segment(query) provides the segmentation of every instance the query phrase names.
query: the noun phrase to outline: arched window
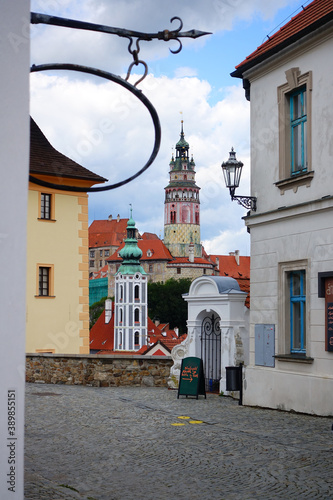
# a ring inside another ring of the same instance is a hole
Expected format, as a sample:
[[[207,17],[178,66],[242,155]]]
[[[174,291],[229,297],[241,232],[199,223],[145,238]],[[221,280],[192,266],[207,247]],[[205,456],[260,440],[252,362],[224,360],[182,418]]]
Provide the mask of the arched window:
[[[139,310],[137,307],[134,312],[134,320],[135,322],[139,322]]]
[[[139,348],[140,340],[140,336],[138,331],[135,331],[134,338],[134,344],[136,349]]]
[[[120,300],[123,300],[123,285],[120,285]]]
[[[122,345],[122,333],[120,330],[119,335],[119,347],[123,346]]]
[[[123,311],[121,308],[119,311],[119,322],[122,323],[123,321]]]
[[[135,300],[139,300],[140,296],[139,295],[140,289],[139,285],[135,285],[134,290],[134,296]]]

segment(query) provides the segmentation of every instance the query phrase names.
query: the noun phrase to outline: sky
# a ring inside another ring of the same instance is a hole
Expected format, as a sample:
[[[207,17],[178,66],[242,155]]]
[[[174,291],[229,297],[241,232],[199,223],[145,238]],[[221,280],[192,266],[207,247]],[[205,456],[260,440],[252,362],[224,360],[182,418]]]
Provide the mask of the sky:
[[[242,219],[247,210],[231,200],[224,183],[221,164],[228,159],[230,148],[234,147],[238,159],[244,163],[241,184],[235,194],[250,195],[250,104],[245,98],[241,80],[229,76],[234,68],[301,9],[310,0],[181,0],[31,0],[31,11],[94,23],[152,33],[179,28],[179,20],[169,21],[176,16],[182,19],[184,31],[195,29],[213,33],[197,39],[182,39],[183,48],[179,54],[172,54],[169,49],[178,50],[178,42],[158,40],[140,42],[139,59],[148,64],[148,75],[138,86],[156,109],[161,124],[162,138],[158,156],[148,170],[132,182],[117,189],[89,194],[89,221],[119,216],[124,219],[130,216],[130,203],[139,233],[152,232],[163,238],[165,188],[169,181],[169,163],[180,133],[181,119],[184,123],[184,132],[196,165],[196,183],[200,187],[201,239],[207,254],[226,254],[238,249],[241,255],[250,255],[250,238]],[[31,74],[31,115],[55,148],[90,170],[108,179],[109,183],[119,182],[142,168],[150,157],[154,142],[154,127],[148,111],[139,100],[122,87],[105,79],[71,71],[48,71]],[[113,35],[39,24],[31,26],[31,64],[72,63],[100,69],[125,78],[133,57],[128,51],[128,39]],[[132,69],[129,81],[134,85],[145,69],[141,64]]]

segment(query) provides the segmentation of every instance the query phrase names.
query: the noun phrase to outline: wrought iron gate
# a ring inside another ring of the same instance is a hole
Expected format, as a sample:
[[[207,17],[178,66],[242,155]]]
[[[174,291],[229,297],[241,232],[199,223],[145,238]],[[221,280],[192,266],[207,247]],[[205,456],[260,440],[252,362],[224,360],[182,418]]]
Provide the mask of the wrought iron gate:
[[[205,385],[206,391],[213,392],[219,392],[219,384],[221,376],[221,333],[219,323],[220,318],[213,315],[212,316],[208,316],[203,319],[201,326],[201,357],[203,361],[205,378]]]

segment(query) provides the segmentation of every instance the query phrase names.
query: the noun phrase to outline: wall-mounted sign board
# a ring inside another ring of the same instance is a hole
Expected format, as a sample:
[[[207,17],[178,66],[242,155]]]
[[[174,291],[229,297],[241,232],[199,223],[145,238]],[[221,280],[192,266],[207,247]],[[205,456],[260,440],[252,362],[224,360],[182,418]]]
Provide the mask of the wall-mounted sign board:
[[[325,314],[326,318],[325,331],[326,332],[325,339],[325,349],[328,351],[333,352],[333,278],[325,278]]]
[[[202,359],[195,357],[187,357],[182,360],[177,399],[180,395],[191,396],[195,396],[197,400],[199,395],[204,395],[206,399],[203,363]]]

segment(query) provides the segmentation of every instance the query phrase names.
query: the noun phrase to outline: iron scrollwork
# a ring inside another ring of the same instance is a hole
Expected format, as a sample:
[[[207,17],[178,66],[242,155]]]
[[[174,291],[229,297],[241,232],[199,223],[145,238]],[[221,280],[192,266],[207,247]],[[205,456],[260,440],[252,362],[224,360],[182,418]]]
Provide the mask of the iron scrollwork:
[[[213,334],[217,335],[218,337],[221,333],[220,328],[220,321],[219,317],[215,317],[213,314],[212,317],[208,316],[203,319],[201,326],[201,333],[202,337],[209,336]]]
[[[232,201],[235,200],[239,203],[238,204],[249,210],[257,211],[256,210],[256,205],[257,199],[256,197],[246,196],[232,195]]]
[[[125,79],[111,73],[94,68],[72,64],[45,64],[31,67],[31,73],[49,70],[69,70],[91,74],[111,81],[125,88],[141,101],[148,110],[153,122],[155,133],[155,137],[153,149],[149,158],[145,165],[133,175],[119,182],[110,185],[98,187],[84,188],[75,186],[61,185],[52,183],[38,179],[33,176],[28,177],[30,181],[36,184],[54,189],[83,192],[93,192],[104,191],[114,189],[124,185],[130,182],[145,172],[155,159],[159,151],[161,139],[161,128],[158,115],[154,107],[145,95],[136,87],[146,76],[148,72],[148,65],[137,57],[140,51],[140,41],[150,41],[154,39],[167,41],[172,40],[178,41],[179,45],[177,50],[168,49],[175,54],[180,52],[182,48],[182,44],[179,38],[196,38],[210,33],[200,31],[193,29],[182,33],[183,21],[178,17],[172,17],[171,22],[177,20],[181,23],[178,28],[172,31],[166,30],[155,33],[148,33],[90,23],[37,13],[31,12],[31,24],[46,24],[64,27],[94,31],[112,34],[129,39],[128,51],[133,56],[133,61],[129,66]],[[128,82],[133,66],[143,64],[145,70],[143,76],[133,85]],[[135,49],[132,49],[135,37],[136,38]]]

